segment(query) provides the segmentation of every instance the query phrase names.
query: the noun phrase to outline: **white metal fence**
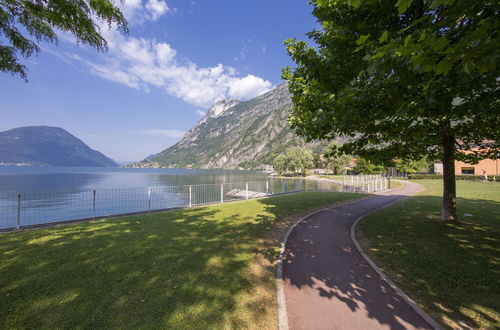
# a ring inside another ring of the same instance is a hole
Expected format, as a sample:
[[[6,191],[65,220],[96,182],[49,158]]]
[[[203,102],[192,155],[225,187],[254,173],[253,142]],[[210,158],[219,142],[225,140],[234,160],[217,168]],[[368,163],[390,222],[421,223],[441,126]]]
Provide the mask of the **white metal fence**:
[[[390,185],[390,179],[381,175],[372,174],[368,175],[345,175],[343,178],[343,183],[344,191],[353,191],[367,193],[371,193],[388,189]]]
[[[321,190],[369,193],[387,188],[387,184],[382,184],[381,177],[377,178],[366,176],[345,176],[344,184],[330,180],[320,180],[275,178],[263,181],[175,186],[162,186],[139,188],[95,189],[60,192],[0,193],[0,229],[17,228],[48,223],[64,221],[90,219],[102,217],[147,212],[212,204],[255,198],[291,192]]]

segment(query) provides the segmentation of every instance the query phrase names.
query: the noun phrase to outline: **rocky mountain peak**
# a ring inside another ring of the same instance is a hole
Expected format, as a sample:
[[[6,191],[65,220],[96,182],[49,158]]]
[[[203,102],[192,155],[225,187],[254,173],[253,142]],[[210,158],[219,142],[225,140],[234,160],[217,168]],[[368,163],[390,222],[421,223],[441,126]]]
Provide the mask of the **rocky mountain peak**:
[[[215,103],[207,112],[207,117],[211,117],[213,118],[217,117],[223,113],[225,111],[238,104],[239,102],[238,100],[229,98],[227,98],[222,100]]]
[[[255,98],[245,101],[239,101],[232,99],[225,99],[214,104],[207,112],[204,118],[188,131],[178,143],[160,152],[152,158],[139,162],[136,166],[146,167],[152,164],[167,167],[224,168],[230,169],[241,168],[263,168],[271,164],[275,156],[290,147],[306,145],[310,147],[320,146],[319,142],[306,144],[303,138],[298,137],[288,126],[287,121],[292,105],[289,92],[286,84],[281,84],[274,89]]]

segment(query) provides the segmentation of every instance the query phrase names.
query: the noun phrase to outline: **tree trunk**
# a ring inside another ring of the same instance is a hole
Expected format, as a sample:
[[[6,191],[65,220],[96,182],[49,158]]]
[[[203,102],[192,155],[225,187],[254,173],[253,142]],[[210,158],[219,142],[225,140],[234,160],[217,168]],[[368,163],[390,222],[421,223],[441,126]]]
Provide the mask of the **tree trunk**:
[[[456,203],[456,189],[455,166],[455,139],[453,134],[447,128],[443,134],[443,152],[442,156],[443,172],[443,199],[441,220],[446,221],[458,221]]]

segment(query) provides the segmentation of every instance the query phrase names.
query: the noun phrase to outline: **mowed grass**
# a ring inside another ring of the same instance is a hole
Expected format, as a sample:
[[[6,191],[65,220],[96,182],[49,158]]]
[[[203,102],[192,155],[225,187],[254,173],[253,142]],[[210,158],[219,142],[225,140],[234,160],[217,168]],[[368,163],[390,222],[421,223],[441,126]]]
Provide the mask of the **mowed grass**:
[[[233,203],[173,211],[163,213],[76,224],[0,235],[0,323],[2,328],[32,328],[36,329],[79,328],[218,329],[231,328],[277,329],[274,266],[282,233],[291,223],[307,213],[334,203],[362,197],[356,194],[324,192],[308,192]]]
[[[460,220],[458,224],[443,223],[438,221],[441,209],[442,180],[414,180],[426,188],[417,196],[400,202],[391,207],[375,213],[365,218],[358,227],[358,235],[363,243],[365,250],[381,269],[406,293],[420,304],[437,321],[448,328],[463,328],[467,326],[472,328],[487,329],[500,328],[500,183],[457,181],[458,209]]]
[[[390,188],[392,189],[396,189],[401,187],[405,184],[401,181],[395,181],[399,179],[394,180],[396,179],[391,179],[390,184]]]

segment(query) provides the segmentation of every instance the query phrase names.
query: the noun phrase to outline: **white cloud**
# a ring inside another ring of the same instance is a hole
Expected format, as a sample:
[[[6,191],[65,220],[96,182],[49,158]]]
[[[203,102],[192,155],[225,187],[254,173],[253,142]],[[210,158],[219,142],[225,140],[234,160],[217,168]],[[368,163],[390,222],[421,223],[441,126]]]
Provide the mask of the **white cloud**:
[[[176,130],[155,129],[145,129],[143,130],[139,130],[132,132],[132,133],[141,135],[162,137],[181,138],[185,133],[184,131]]]
[[[202,117],[206,116],[206,112],[205,111],[197,110],[196,112],[198,115]]]
[[[182,58],[168,43],[158,41],[154,39],[138,38],[124,35],[115,29],[111,29],[102,23],[100,27],[102,34],[107,41],[109,50],[106,54],[99,57],[100,60],[92,61],[73,53],[61,53],[65,58],[70,60],[75,65],[84,65],[90,73],[111,81],[125,85],[131,88],[143,90],[149,92],[152,87],[158,88],[191,104],[202,107],[208,107],[220,100],[228,97],[243,100],[252,98],[268,91],[273,86],[270,82],[254,75],[240,76],[234,68],[220,63],[210,67],[200,67],[187,59]],[[162,0],[147,0],[144,5],[142,0],[127,0],[121,5],[127,18],[135,18],[135,22],[143,20],[156,20],[162,15],[169,11],[167,3]],[[244,58],[247,51],[246,46],[241,50],[240,58]]]
[[[268,91],[271,87],[271,83],[260,78],[252,75],[248,75],[245,77],[234,81],[229,88],[229,93],[233,98],[240,99],[247,99],[257,95],[260,95]]]
[[[153,21],[157,21],[160,17],[169,11],[168,5],[164,1],[154,0],[150,0],[146,3],[145,7],[149,12],[150,13],[150,17]]]
[[[126,0],[126,1],[117,3],[117,5],[123,13],[128,22],[133,25],[137,25],[142,24],[148,21],[157,21],[160,17],[169,12],[169,8],[166,2],[162,0],[148,0],[144,5],[142,0]]]
[[[252,98],[268,91],[272,86],[270,82],[253,75],[238,77],[234,68],[220,64],[210,67],[199,67],[194,63],[187,60],[179,60],[176,51],[167,43],[142,38],[126,37],[113,30],[103,30],[103,34],[108,41],[109,51],[100,63],[92,62],[77,55],[69,53],[65,54],[69,58],[88,67],[91,73],[99,76],[105,79],[123,84],[132,88],[149,91],[150,87],[156,87],[193,105],[207,107],[224,98],[230,97],[242,100]]]

